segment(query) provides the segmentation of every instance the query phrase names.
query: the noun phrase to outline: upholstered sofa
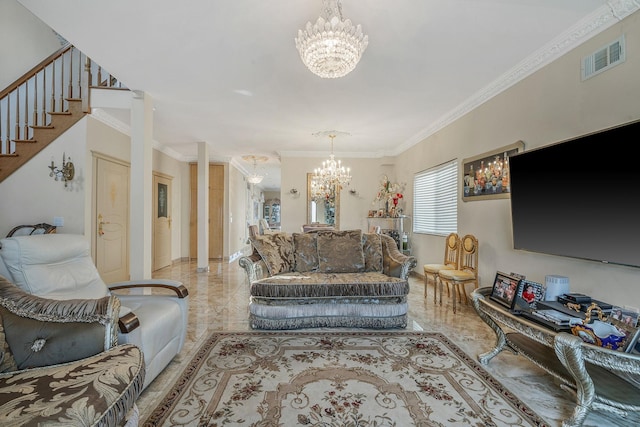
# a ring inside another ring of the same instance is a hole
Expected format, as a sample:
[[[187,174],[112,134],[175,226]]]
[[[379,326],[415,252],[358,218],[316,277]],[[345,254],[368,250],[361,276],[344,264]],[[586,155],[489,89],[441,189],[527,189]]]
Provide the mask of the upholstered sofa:
[[[144,358],[139,348],[131,344],[117,345],[118,313],[121,304],[116,296],[108,296],[98,299],[80,299],[61,301],[42,298],[27,294],[0,275],[0,426],[46,425],[67,426],[137,426],[138,411],[135,402],[142,390],[145,374]]]
[[[324,327],[392,328],[405,328],[407,323],[409,283],[407,277],[416,264],[415,257],[402,254],[391,237],[374,233],[364,233],[360,230],[332,230],[307,233],[278,233],[250,238],[254,253],[239,259],[239,264],[245,269],[250,285],[249,319],[253,329],[290,329]]]

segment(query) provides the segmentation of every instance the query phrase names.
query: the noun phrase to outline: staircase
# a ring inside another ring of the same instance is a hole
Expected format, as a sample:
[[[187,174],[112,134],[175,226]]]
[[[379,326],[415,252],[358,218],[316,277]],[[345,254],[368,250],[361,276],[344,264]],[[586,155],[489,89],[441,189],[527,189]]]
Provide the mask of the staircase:
[[[66,45],[36,66],[5,89],[0,92],[0,183],[90,112],[89,91],[91,87],[124,89],[123,85],[73,46]]]

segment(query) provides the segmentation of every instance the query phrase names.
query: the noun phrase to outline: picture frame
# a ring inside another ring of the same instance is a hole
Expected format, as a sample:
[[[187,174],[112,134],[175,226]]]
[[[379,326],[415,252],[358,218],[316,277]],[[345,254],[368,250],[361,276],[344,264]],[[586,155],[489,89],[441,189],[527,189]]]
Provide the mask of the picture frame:
[[[464,202],[471,201],[493,199],[510,198],[509,172],[508,157],[524,150],[524,142],[520,140],[514,143],[486,153],[469,158],[463,159],[462,178],[461,182],[462,190],[462,198]]]
[[[521,279],[519,283],[514,306],[523,309],[536,309],[536,303],[543,300],[546,288],[543,284],[529,280]]]
[[[514,307],[519,284],[521,280],[520,278],[497,270],[494,281],[492,291],[490,295],[490,299],[500,304],[510,310]]]

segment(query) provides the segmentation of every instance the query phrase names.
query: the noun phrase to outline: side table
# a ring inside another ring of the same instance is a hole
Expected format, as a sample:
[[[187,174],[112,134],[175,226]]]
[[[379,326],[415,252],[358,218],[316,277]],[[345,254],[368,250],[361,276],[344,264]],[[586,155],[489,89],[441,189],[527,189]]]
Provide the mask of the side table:
[[[496,333],[496,344],[494,348],[478,356],[480,363],[486,364],[504,349],[508,348],[525,357],[561,381],[561,387],[575,394],[576,406],[571,416],[563,421],[562,425],[566,427],[581,426],[591,409],[608,411],[624,417],[630,412],[640,412],[640,356],[604,348],[585,343],[578,337],[565,332],[557,332],[530,321],[507,310],[490,299],[491,287],[475,289],[472,295],[473,305],[477,313]]]

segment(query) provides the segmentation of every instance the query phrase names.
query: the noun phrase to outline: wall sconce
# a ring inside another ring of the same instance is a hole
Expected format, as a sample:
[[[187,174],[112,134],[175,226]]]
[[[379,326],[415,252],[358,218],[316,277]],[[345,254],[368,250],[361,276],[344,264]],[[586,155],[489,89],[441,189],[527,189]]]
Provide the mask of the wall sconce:
[[[290,194],[295,195],[299,192],[298,191],[296,188],[293,188],[289,190],[289,192]]]
[[[47,167],[49,167],[51,171],[49,175],[50,177],[54,177],[56,181],[63,180],[66,188],[69,180],[70,181],[73,179],[75,174],[75,169],[70,157],[67,159],[64,152],[63,155],[62,167],[59,168],[55,166],[53,159],[51,161],[51,165]]]
[[[351,195],[355,196],[359,195],[358,194],[357,190],[354,189],[350,189],[349,192]]]

